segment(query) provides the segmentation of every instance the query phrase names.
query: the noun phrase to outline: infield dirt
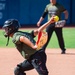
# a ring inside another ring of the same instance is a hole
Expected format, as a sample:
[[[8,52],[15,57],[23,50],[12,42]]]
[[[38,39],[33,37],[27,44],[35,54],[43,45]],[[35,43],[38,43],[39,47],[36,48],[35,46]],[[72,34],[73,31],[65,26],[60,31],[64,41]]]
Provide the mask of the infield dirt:
[[[49,75],[75,75],[75,49],[67,49],[66,54],[61,54],[61,50],[59,49],[48,49],[46,50],[47,58],[47,66],[49,73]],[[13,73],[14,69],[18,63],[19,63],[24,60],[23,58],[15,48],[0,48],[0,75],[15,75]],[[36,71],[37,70],[31,70],[26,72],[27,74],[28,75],[38,75]]]

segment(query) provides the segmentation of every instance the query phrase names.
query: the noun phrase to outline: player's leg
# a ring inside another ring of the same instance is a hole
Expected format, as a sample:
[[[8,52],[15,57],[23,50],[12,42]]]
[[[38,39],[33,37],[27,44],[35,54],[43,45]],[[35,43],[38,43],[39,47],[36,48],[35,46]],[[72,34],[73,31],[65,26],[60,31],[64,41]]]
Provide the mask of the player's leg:
[[[25,61],[17,65],[17,66],[14,70],[14,75],[26,75],[25,71],[30,70],[34,68],[29,62],[30,61],[25,60]]]
[[[60,53],[65,54],[66,49],[65,48],[64,40],[63,37],[62,28],[56,28],[55,30],[57,37],[59,44],[60,47],[62,51],[62,52]]]
[[[46,65],[46,60],[43,59],[46,58],[45,52],[43,51],[44,52],[39,52],[34,55],[33,57],[32,64],[38,73],[40,75],[48,75],[48,71]]]

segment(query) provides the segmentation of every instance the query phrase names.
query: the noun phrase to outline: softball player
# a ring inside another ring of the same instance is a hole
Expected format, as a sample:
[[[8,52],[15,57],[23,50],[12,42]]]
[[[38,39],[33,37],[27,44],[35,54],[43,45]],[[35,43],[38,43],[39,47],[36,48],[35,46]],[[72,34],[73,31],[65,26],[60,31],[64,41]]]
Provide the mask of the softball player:
[[[45,53],[42,49],[38,50],[37,49],[36,40],[35,42],[34,38],[37,34],[38,36],[38,32],[42,31],[49,25],[54,22],[53,18],[54,20],[53,16],[48,22],[44,24],[36,30],[32,30],[32,32],[31,33],[25,32],[20,31],[18,30],[20,26],[19,22],[15,19],[10,19],[6,21],[5,22],[3,26],[5,34],[4,35],[5,37],[9,37],[8,38],[7,46],[9,42],[9,38],[11,37],[12,37],[12,40],[15,45],[17,49],[20,53],[25,59],[24,61],[19,64],[17,64],[17,66],[14,71],[14,75],[26,75],[25,71],[27,71],[35,68],[39,75],[48,75],[48,71],[46,65],[46,57]]]
[[[41,22],[43,21],[47,14],[48,16],[48,20],[52,17],[50,16],[57,15],[58,15],[60,20],[61,20],[61,16],[63,12],[64,16],[65,20],[64,18],[65,22],[68,18],[68,13],[67,9],[66,9],[60,4],[55,1],[57,0],[50,0],[50,3],[46,5],[46,7],[43,13],[43,14],[39,20],[37,24],[37,26],[40,26]],[[48,33],[48,38],[47,42],[43,47],[44,51],[45,51],[48,44],[52,36],[53,32],[55,32],[55,34],[56,34],[59,46],[60,47],[62,52],[61,53],[61,54],[65,54],[66,52],[66,50],[63,36],[63,31],[62,33],[63,29],[62,31],[63,27],[63,24],[62,26],[60,22],[59,26],[55,26],[57,25],[54,23],[50,25],[46,28],[46,32]]]

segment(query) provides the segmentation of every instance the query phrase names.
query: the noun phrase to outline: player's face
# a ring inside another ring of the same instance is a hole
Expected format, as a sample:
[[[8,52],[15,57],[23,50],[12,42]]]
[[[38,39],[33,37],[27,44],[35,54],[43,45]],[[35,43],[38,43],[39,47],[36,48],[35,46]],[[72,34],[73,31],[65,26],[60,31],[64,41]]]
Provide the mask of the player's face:
[[[4,31],[7,35],[8,31],[8,27],[5,27],[4,30],[6,31]]]
[[[7,36],[8,36],[9,32],[10,30],[12,30],[7,27],[5,27],[4,30],[4,35]]]
[[[56,0],[50,0],[51,3],[54,4],[56,3]]]

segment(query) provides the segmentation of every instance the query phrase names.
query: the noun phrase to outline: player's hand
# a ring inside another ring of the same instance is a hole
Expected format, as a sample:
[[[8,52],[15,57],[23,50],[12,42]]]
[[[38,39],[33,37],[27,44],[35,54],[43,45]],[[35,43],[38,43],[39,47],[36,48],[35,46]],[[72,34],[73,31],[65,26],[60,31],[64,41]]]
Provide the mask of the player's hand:
[[[55,22],[54,17],[55,16],[52,16],[49,21],[50,23],[54,23]]]
[[[37,24],[38,28],[40,26],[40,22],[38,20]]]
[[[53,15],[50,20],[52,22],[50,23],[58,22],[59,21],[59,17],[54,15]]]

